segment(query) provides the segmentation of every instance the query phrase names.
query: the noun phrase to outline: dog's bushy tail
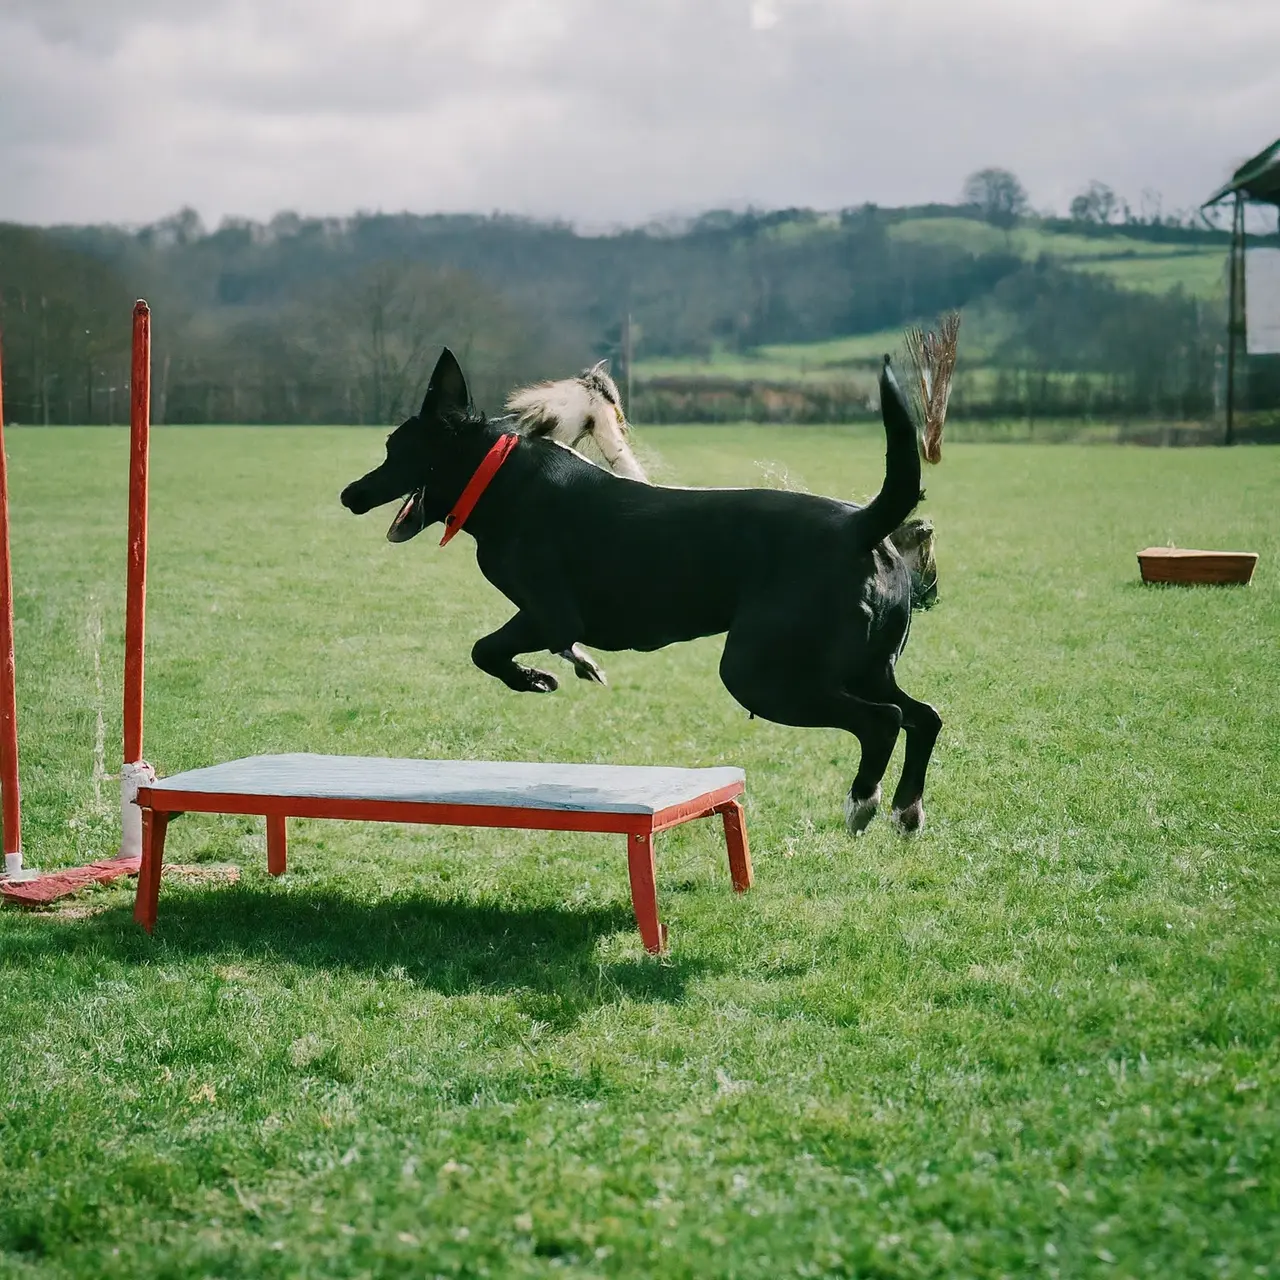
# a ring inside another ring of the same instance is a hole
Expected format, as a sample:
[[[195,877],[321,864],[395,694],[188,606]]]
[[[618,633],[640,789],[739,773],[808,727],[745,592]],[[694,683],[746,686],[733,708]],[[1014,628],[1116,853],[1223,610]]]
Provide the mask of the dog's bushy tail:
[[[647,476],[627,442],[629,427],[623,414],[617,387],[601,363],[576,377],[542,383],[512,392],[506,402],[507,409],[517,415],[519,429],[527,435],[546,437],[574,449],[589,438],[615,474],[647,483]]]
[[[956,362],[961,318],[959,312],[951,312],[943,318],[937,331],[927,331],[914,326],[906,330],[904,336],[914,375],[910,380],[912,405],[918,412],[923,430],[921,449],[924,459],[931,464],[940,463],[942,438]]]
[[[895,531],[917,506],[920,498],[921,467],[916,428],[909,406],[891,368],[890,357],[886,354],[879,383],[882,413],[886,436],[886,475],[880,492],[859,514],[857,525],[859,540],[868,550]]]

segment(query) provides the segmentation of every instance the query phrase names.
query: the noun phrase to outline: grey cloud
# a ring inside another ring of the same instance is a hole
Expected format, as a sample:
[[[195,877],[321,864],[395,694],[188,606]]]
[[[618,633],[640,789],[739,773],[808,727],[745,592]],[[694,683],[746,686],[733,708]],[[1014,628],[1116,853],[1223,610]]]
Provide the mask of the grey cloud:
[[[363,208],[508,209],[601,224],[726,203],[843,205],[953,199],[968,171],[994,162],[1019,172],[1037,204],[1061,207],[1092,177],[1105,179],[1136,200],[1142,188],[1160,188],[1168,208],[1202,199],[1237,159],[1269,141],[1280,118],[1280,5],[1244,0],[1076,0],[1069,6],[1007,0],[701,0],[500,0],[483,6],[401,0],[230,0],[214,5],[143,1],[6,0],[0,10],[0,170],[0,217],[46,220],[147,219],[190,201],[211,219],[229,211],[263,217],[282,207],[337,213]],[[144,110],[134,108],[129,82],[146,84]]]
[[[112,51],[128,33],[142,23],[157,22],[173,25],[207,20],[209,14],[221,8],[223,0],[185,4],[180,0],[5,0],[0,6],[0,23],[29,26],[51,43],[77,46],[104,52]]]

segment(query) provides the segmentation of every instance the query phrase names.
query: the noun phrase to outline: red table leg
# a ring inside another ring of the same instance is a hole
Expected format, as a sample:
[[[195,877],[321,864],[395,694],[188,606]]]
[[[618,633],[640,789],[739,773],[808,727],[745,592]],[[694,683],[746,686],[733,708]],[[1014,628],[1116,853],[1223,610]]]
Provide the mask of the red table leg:
[[[286,818],[282,815],[266,815],[267,860],[269,873],[274,876],[284,874],[287,868]]]
[[[661,953],[666,947],[666,927],[659,923],[656,893],[656,869],[652,833],[630,833],[628,837],[628,863],[633,905],[642,940],[647,951],[653,954]]]
[[[143,820],[142,851],[134,913],[135,921],[143,926],[149,934],[153,931],[157,915],[158,899],[166,834],[170,817],[168,813],[144,808],[142,816]]]
[[[753,871],[750,857],[744,809],[740,801],[734,800],[721,807],[733,886],[736,892],[745,892],[753,885]]]

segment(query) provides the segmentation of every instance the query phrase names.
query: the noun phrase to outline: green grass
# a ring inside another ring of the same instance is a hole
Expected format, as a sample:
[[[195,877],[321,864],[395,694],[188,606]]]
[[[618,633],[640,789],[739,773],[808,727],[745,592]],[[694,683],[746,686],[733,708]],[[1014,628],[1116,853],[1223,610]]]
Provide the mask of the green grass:
[[[1124,235],[1094,237],[1047,231],[1034,225],[1020,226],[1008,234],[973,218],[916,218],[893,224],[889,236],[902,241],[954,245],[976,252],[1011,250],[1028,261],[1047,255],[1074,269],[1104,275],[1121,287],[1164,294],[1179,286],[1191,296],[1219,304],[1225,297],[1225,252],[1219,248],[1162,244]],[[637,360],[634,374],[643,381],[659,378],[710,378],[781,384],[861,383],[872,390],[876,363],[883,352],[902,352],[902,335],[899,328],[811,343],[766,345],[746,353],[719,348],[707,356],[666,357]],[[969,309],[968,323],[962,335],[962,372],[986,374],[988,363],[1000,339],[1018,321],[979,303]],[[783,224],[797,235],[818,233],[824,224]]]
[[[171,828],[169,859],[242,864],[239,884],[199,888],[166,881],[155,937],[139,933],[124,886],[78,899],[79,914],[0,911],[0,1276],[417,1276],[1275,1276],[1280,1252],[1277,811],[1280,452],[955,445],[928,479],[928,511],[939,525],[942,603],[916,620],[900,679],[943,712],[923,837],[905,843],[879,821],[856,843],[844,834],[838,809],[857,757],[849,737],[750,722],[716,680],[717,641],[605,658],[611,690],[568,680],[553,697],[515,696],[470,666],[469,644],[510,610],[476,572],[470,540],[392,548],[381,538],[388,512],[358,522],[337,507],[337,490],[381,456],[375,430],[158,429],[154,439],[147,754],[165,772],[265,750],[743,765],[757,887],[733,896],[720,836],[706,823],[661,838],[658,891],[673,950],[662,962],[643,955],[630,914],[622,841],[617,838],[296,822],[288,877],[268,880],[258,820],[188,815]],[[9,433],[27,859],[50,867],[113,851],[113,782],[93,784],[98,713],[109,763],[119,759],[125,433],[30,428]],[[691,483],[786,483],[857,497],[878,485],[884,444],[870,429],[646,430],[640,438],[671,478]],[[1261,566],[1249,589],[1142,589],[1133,552],[1167,541],[1258,550]]]
[[[1105,275],[1122,287],[1164,294],[1179,286],[1192,296],[1208,302],[1221,304],[1225,297],[1226,262],[1224,254],[1215,250],[1210,252],[1172,253],[1166,256],[1150,255],[1136,255],[1131,258],[1112,258],[1072,263],[1077,269]]]
[[[1124,287],[1165,292],[1180,284],[1191,295],[1209,300],[1220,300],[1225,294],[1226,253],[1224,248],[1169,245],[1119,233],[1102,237],[1048,231],[1033,225],[1023,225],[1007,234],[986,223],[972,219],[922,218],[896,223],[889,235],[902,241],[960,246],[976,253],[1009,250],[1030,261],[1046,255],[1074,268],[1105,274]]]
[[[881,357],[886,351],[904,360],[903,331],[898,328],[810,343],[764,345],[748,353],[719,349],[707,357],[665,357],[636,362],[636,374],[642,378],[681,377],[687,378],[712,377],[748,381],[809,384],[862,382],[873,388]],[[976,334],[965,331],[963,352],[967,364],[982,364],[989,356],[988,332],[984,329]]]
[[[658,357],[636,362],[636,374],[645,380],[668,377],[699,378],[709,377],[747,381],[809,384],[831,382],[865,381],[868,370],[886,350],[893,351],[901,347],[902,335],[900,329],[812,343],[766,345],[745,353],[719,348],[708,356]]]
[[[1127,287],[1164,291],[1179,283],[1191,293],[1209,299],[1220,299],[1225,293],[1226,249],[1222,247],[1154,241],[1117,227],[1098,236],[1048,229],[1032,218],[1007,232],[975,217],[915,216],[889,224],[889,238],[903,242],[959,247],[973,253],[1012,251],[1028,261],[1046,255],[1082,269],[1103,271]],[[830,214],[810,222],[787,222],[771,229],[771,237],[785,241],[834,234],[839,230],[839,219]],[[1141,259],[1150,269],[1146,271],[1129,266],[1129,259]]]

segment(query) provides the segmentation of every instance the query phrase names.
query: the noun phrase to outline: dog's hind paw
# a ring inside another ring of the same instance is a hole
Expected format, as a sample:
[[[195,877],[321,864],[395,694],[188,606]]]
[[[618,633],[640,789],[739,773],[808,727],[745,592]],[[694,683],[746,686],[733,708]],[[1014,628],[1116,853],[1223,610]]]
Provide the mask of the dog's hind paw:
[[[846,826],[853,835],[861,834],[875,816],[881,799],[881,789],[878,784],[873,793],[866,798],[855,798],[852,792],[846,795],[844,802],[844,810]]]
[[[542,693],[549,693],[558,689],[558,681],[552,674],[535,668],[516,667],[520,677],[520,683],[512,683],[511,687],[519,691]]]
[[[916,799],[910,804],[900,809],[893,809],[890,820],[902,835],[908,835],[920,832],[924,828],[925,820],[925,813],[921,797]]]

